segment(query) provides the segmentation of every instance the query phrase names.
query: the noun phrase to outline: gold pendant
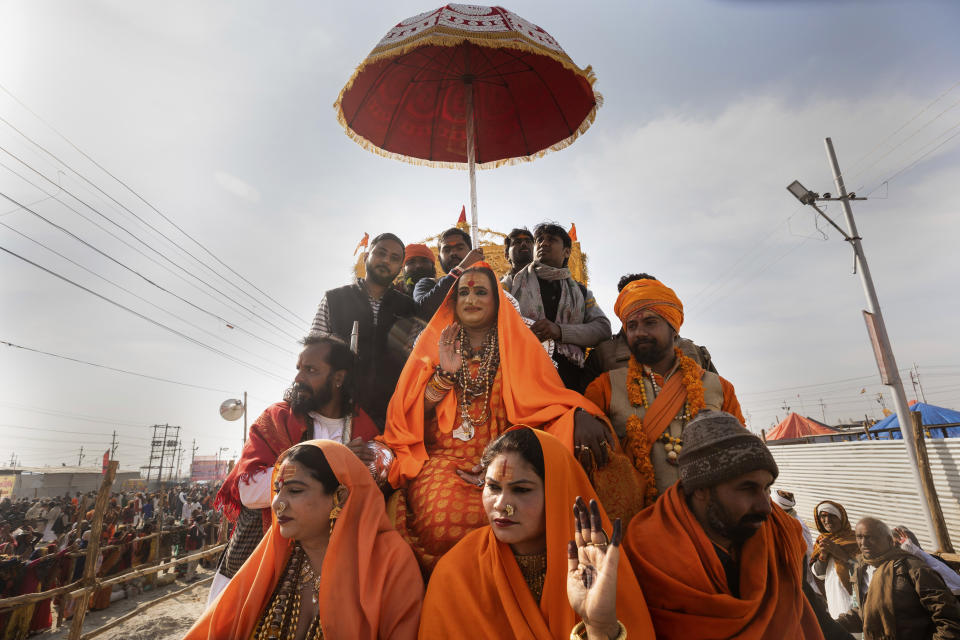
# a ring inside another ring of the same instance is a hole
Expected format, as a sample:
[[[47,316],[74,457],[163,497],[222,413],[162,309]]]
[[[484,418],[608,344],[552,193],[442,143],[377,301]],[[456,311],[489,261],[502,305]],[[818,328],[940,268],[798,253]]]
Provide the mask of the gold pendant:
[[[475,430],[472,422],[469,417],[464,416],[462,420],[461,426],[456,429],[452,432],[452,436],[457,439],[466,442],[472,439],[475,434]]]

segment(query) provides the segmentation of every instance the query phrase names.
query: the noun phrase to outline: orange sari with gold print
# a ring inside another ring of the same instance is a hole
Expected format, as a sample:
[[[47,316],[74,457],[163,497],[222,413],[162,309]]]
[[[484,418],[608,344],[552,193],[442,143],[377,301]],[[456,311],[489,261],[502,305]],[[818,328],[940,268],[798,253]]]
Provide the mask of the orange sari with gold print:
[[[822,640],[823,636],[813,610],[802,591],[804,557],[806,546],[799,523],[776,505],[765,524],[741,547],[740,598],[731,595],[724,569],[712,542],[696,519],[677,483],[671,486],[653,505],[636,516],[628,526],[623,547],[644,592],[658,638],[663,640],[696,638],[702,640],[738,639],[743,640]]]
[[[577,495],[587,501],[597,497],[580,465],[559,441],[547,433],[535,430],[543,451],[545,471],[544,483],[547,566],[542,595],[538,604],[528,587],[509,545],[499,542],[484,516],[484,527],[470,533],[441,559],[432,576],[425,599],[419,636],[423,639],[468,637],[473,638],[510,638],[566,640],[579,620],[569,605],[566,590],[567,569],[566,544],[574,538],[575,529],[571,509]],[[634,640],[654,639],[653,627],[642,593],[629,563],[620,559],[617,580],[617,617],[627,630],[627,637]],[[605,512],[600,510],[605,531],[611,532],[611,524]]]
[[[479,487],[472,486],[456,474],[456,468],[468,472],[478,463],[486,445],[512,424],[525,424],[541,428],[558,438],[569,451],[573,452],[574,414],[578,408],[605,420],[603,412],[580,394],[565,387],[545,350],[507,298],[498,282],[499,309],[497,321],[500,364],[490,395],[490,418],[484,426],[474,423],[475,435],[465,443],[450,434],[461,425],[457,393],[448,392],[427,421],[424,409],[424,391],[438,364],[438,343],[441,332],[455,320],[449,294],[421,334],[404,368],[388,408],[385,432],[381,438],[397,455],[389,471],[389,482],[401,491],[391,504],[396,506],[395,524],[413,548],[426,573],[430,573],[437,559],[471,530],[483,525]],[[595,481],[609,490],[601,491],[608,512],[623,513],[642,500],[633,472],[611,429],[610,438],[615,444],[615,462],[610,468],[595,472]],[[617,474],[630,473],[630,478],[610,477],[613,469]],[[483,413],[475,400],[471,415]]]
[[[350,491],[332,533],[320,572],[319,615],[325,637],[330,639],[373,640],[380,638],[411,640],[417,636],[423,593],[423,583],[415,559],[386,516],[381,493],[363,463],[343,445],[329,440],[313,440],[303,443],[321,448],[335,476]],[[274,516],[270,529],[234,577],[188,632],[183,640],[247,640],[255,630],[284,572],[292,552],[294,541],[282,537]]]

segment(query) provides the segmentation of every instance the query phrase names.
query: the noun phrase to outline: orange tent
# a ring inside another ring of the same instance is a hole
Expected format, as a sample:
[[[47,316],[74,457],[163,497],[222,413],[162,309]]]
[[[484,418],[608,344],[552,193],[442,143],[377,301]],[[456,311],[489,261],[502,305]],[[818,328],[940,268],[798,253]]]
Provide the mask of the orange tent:
[[[766,434],[766,440],[792,439],[818,435],[827,435],[836,433],[836,431],[808,418],[801,416],[796,413],[792,413],[782,421],[773,429]]]

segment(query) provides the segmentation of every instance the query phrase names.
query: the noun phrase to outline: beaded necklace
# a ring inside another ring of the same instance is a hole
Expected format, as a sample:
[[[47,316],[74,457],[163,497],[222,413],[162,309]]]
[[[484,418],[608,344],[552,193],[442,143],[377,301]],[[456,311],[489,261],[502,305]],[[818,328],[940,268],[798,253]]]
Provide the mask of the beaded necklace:
[[[305,553],[300,546],[296,545],[283,576],[273,594],[253,636],[254,640],[295,640],[301,611],[301,589],[309,582],[314,582],[313,586],[319,587],[319,578],[315,577]],[[323,632],[318,615],[311,622],[304,637],[305,640],[323,640]],[[303,573],[308,573],[309,577],[306,581],[302,579]],[[318,602],[315,595],[313,602]]]
[[[452,436],[463,441],[469,441],[475,435],[475,426],[480,426],[486,423],[490,418],[489,394],[499,363],[498,334],[495,326],[487,334],[482,345],[475,351],[471,348],[468,337],[462,327],[459,334],[461,365],[456,374],[458,402],[462,424],[452,432]],[[480,416],[471,415],[472,400],[482,398]],[[471,367],[471,363],[476,363],[477,367]]]

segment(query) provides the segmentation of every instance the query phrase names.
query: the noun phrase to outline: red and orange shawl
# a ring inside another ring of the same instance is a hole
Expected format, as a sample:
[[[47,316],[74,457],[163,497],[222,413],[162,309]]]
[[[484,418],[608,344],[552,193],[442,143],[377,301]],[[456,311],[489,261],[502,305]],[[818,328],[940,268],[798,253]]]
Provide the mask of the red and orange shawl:
[[[270,406],[259,416],[250,429],[249,435],[237,463],[225,479],[214,501],[214,509],[222,509],[228,519],[235,522],[242,508],[239,491],[239,481],[247,482],[251,476],[265,469],[272,468],[280,454],[291,446],[300,443],[307,429],[306,423],[292,412],[287,402],[279,402]],[[358,410],[354,423],[354,435],[368,441],[377,433],[371,419]],[[268,509],[263,509],[264,532],[270,527],[271,517]]]
[[[497,323],[502,381],[502,397],[508,420],[511,424],[525,424],[545,429],[560,440],[568,450],[573,451],[574,413],[579,407],[598,417],[604,416],[599,408],[580,394],[565,387],[543,347],[504,294],[502,287],[497,282],[496,289],[499,299],[499,310]],[[390,469],[389,480],[394,487],[401,487],[417,475],[428,457],[424,444],[424,391],[438,363],[438,343],[441,331],[455,320],[449,294],[421,334],[401,373],[396,390],[388,407],[384,442],[394,451],[396,458]],[[457,409],[456,394],[450,393],[435,407],[440,430],[446,434],[452,430]],[[482,262],[475,266],[489,266]]]
[[[840,503],[828,500],[824,500],[817,504],[814,510],[814,519],[817,529],[820,533],[814,545],[811,557],[811,563],[815,562],[823,551],[828,547],[827,554],[834,557],[834,569],[843,587],[850,595],[853,591],[853,577],[851,567],[851,563],[860,553],[858,545],[846,511]],[[841,513],[841,526],[839,531],[832,533],[827,532],[820,519],[820,507],[825,504],[833,505]]]
[[[381,638],[413,639],[417,637],[423,594],[423,584],[419,568],[412,552],[393,527],[386,515],[382,494],[365,466],[344,445],[328,440],[313,440],[305,443],[320,448],[340,483],[348,488],[349,493],[330,539],[321,569],[322,577],[319,594],[319,614],[325,637],[370,640]],[[270,530],[224,590],[188,632],[184,640],[217,640],[250,638],[286,568],[294,542],[282,537],[274,518]]]
[[[757,533],[745,542],[741,551],[740,598],[734,597],[730,592],[723,567],[711,541],[691,511],[677,482],[650,507],[638,514],[630,523],[624,542],[624,548],[645,595],[657,636],[662,640],[697,638],[704,640],[736,639],[745,640],[779,640],[783,639],[822,640],[823,636],[813,610],[802,591],[806,545],[798,522],[775,505],[768,520]]]
[[[566,640],[579,619],[570,607],[566,592],[567,567],[566,544],[575,537],[571,506],[579,495],[587,501],[597,498],[589,480],[579,464],[557,438],[535,428],[535,433],[543,449],[545,472],[545,513],[547,556],[547,572],[539,606],[526,584],[509,545],[499,542],[489,525],[473,531],[442,557],[432,575],[424,604],[420,635],[424,639],[461,637],[549,639]],[[617,614],[630,639],[654,639],[652,623],[640,588],[628,562],[621,561],[618,568],[617,593]],[[601,508],[602,521],[606,531],[611,532],[611,523]]]

